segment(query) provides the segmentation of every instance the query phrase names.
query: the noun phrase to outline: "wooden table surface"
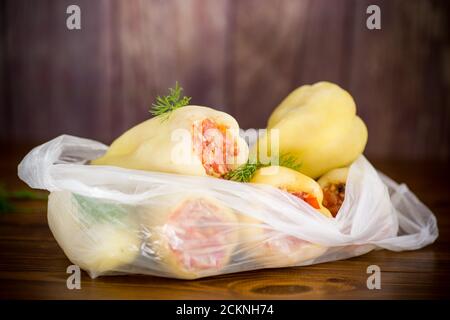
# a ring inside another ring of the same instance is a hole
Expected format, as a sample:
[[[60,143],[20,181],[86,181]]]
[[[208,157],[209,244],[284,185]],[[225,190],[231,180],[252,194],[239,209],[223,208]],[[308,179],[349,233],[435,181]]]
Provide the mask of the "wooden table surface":
[[[419,299],[448,298],[450,291],[450,255],[449,251],[450,229],[449,171],[446,163],[425,162],[373,161],[376,167],[398,181],[406,182],[421,200],[430,207],[437,216],[440,235],[435,243],[421,250],[399,253],[382,250],[351,259],[304,267],[261,270],[188,281],[136,275],[128,276],[101,277],[91,280],[86,273],[82,273],[81,290],[68,290],[66,286],[66,268],[71,264],[55,241],[47,225],[46,216],[46,201],[23,201],[15,203],[18,208],[26,208],[27,212],[6,213],[0,214],[0,298],[5,299]],[[5,154],[0,161],[0,181],[10,190],[24,189],[25,185],[16,176],[17,164],[26,153],[26,149],[4,147]],[[373,263],[381,267],[381,290],[368,290],[366,284],[367,277],[366,268]]]

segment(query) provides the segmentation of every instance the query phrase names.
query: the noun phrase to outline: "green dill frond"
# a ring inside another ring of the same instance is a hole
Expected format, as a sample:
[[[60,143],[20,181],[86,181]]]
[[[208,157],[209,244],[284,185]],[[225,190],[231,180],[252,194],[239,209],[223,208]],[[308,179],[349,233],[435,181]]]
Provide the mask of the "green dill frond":
[[[248,182],[252,179],[254,175],[257,170],[263,167],[267,167],[272,165],[271,163],[267,164],[263,164],[258,161],[257,163],[251,163],[247,162],[247,163],[240,166],[234,170],[228,172],[224,177],[225,179],[234,181],[239,182]],[[280,156],[278,165],[289,168],[294,170],[298,170],[301,166],[301,164],[295,156],[288,154],[284,154]]]
[[[294,155],[287,153],[286,154],[282,154],[279,159],[279,165],[285,167],[298,171],[302,165]]]
[[[251,163],[247,162],[247,163],[240,166],[234,170],[230,171],[226,174],[224,178],[228,180],[230,180],[238,182],[249,182],[252,178],[255,172],[260,168],[264,166],[266,166],[259,163]]]
[[[15,212],[16,210],[15,206],[12,205],[8,200],[3,197],[0,196],[0,213],[8,213]]]
[[[40,192],[36,192],[24,189],[16,191],[9,192],[1,182],[0,184],[0,213],[26,212],[28,210],[18,208],[13,204],[12,200],[47,200],[47,195]]]
[[[169,93],[165,96],[159,96],[156,98],[156,102],[152,104],[152,108],[150,111],[151,114],[155,116],[161,116],[165,119],[167,119],[171,112],[181,107],[188,105],[192,97],[185,96],[181,97],[183,90],[179,85],[177,81],[174,88],[169,88]]]
[[[46,194],[35,192],[28,190],[17,190],[19,191],[14,191],[9,194],[9,195],[11,199],[20,200],[46,200],[49,198]]]

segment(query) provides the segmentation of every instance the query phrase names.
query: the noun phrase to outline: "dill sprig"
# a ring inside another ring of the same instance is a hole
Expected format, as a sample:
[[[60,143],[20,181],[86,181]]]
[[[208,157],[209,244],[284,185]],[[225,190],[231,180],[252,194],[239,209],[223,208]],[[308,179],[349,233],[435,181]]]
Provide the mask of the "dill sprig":
[[[249,182],[252,178],[256,171],[257,170],[262,167],[267,166],[260,163],[252,163],[248,162],[244,164],[233,170],[228,172],[224,177],[225,179],[234,181],[239,182]]]
[[[264,164],[258,161],[256,163],[252,163],[248,162],[240,166],[234,170],[228,172],[224,177],[225,179],[234,181],[239,182],[249,182],[253,177],[255,173],[258,169],[272,165],[271,163],[267,164]],[[278,165],[289,168],[294,170],[298,170],[301,166],[296,157],[287,153],[280,156]]]
[[[298,170],[299,170],[302,164],[298,160],[294,155],[287,153],[283,154],[282,154],[279,159],[279,166],[281,166],[289,168],[297,171]]]
[[[4,185],[0,183],[0,213],[7,213],[18,212],[19,210],[12,202],[12,200],[47,200],[47,195],[40,193],[35,192],[25,189],[11,192],[7,191]],[[22,211],[26,211],[23,208]]]
[[[185,96],[181,97],[183,90],[179,85],[177,81],[174,88],[169,88],[169,93],[165,96],[159,96],[156,98],[156,102],[152,104],[152,108],[150,111],[151,114],[155,116],[161,116],[165,119],[167,119],[171,112],[181,107],[188,105],[192,97]]]

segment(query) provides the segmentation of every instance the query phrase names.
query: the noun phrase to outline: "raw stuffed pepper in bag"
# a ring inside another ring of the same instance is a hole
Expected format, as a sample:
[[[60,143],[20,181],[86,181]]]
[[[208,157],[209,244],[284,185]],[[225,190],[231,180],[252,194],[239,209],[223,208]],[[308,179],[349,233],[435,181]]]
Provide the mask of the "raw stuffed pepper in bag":
[[[401,251],[419,248],[433,242],[437,236],[436,218],[407,188],[378,173],[361,154],[367,139],[366,127],[355,114],[355,107],[350,95],[333,84],[322,83],[297,89],[276,109],[269,121],[269,128],[280,130],[280,161],[276,164],[253,163],[248,159],[249,149],[244,139],[240,137],[238,123],[229,115],[206,107],[185,106],[189,99],[181,98],[179,86],[172,90],[170,96],[159,98],[154,110],[155,117],[129,130],[107,147],[99,142],[68,136],[61,136],[33,149],[19,165],[19,177],[32,187],[50,191],[48,210],[49,225],[56,240],[69,259],[94,277],[111,274],[144,274],[183,279],[193,279],[221,274],[264,268],[307,265],[352,257],[379,248]],[[269,136],[263,134],[250,148],[252,153],[263,148]],[[304,123],[308,129],[308,136],[301,135]],[[345,144],[340,155],[338,146],[343,140]],[[181,135],[174,135],[180,129]]]

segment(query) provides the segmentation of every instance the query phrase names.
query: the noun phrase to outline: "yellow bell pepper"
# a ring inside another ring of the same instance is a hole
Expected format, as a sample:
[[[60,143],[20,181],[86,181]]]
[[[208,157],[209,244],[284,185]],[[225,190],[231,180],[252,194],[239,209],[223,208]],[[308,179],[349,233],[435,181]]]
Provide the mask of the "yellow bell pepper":
[[[71,261],[95,277],[103,273],[118,271],[124,266],[131,264],[140,253],[140,238],[135,231],[136,226],[129,218],[129,214],[124,208],[92,199],[86,199],[87,204],[68,191],[58,191],[50,193],[48,204],[48,220],[49,226],[56,240]]]
[[[292,169],[280,166],[271,166],[269,167],[264,167],[257,170],[253,176],[250,182],[257,183],[267,184],[288,192],[298,197],[326,216],[331,217],[330,213],[322,204],[323,196],[322,189],[316,181],[309,177]]]
[[[192,279],[219,274],[228,266],[235,248],[239,242],[239,230],[238,219],[234,211],[215,199],[210,197],[201,196],[197,194],[179,194],[158,198],[158,205],[143,206],[140,210],[142,221],[151,236],[143,245],[155,255],[162,273],[181,279]]]
[[[322,189],[327,187],[332,184],[346,184],[346,182],[348,175],[349,171],[349,167],[346,167],[342,168],[337,168],[330,171],[325,174],[318,179],[318,183]]]
[[[269,118],[267,132],[260,137],[253,152],[259,151],[258,158],[262,155],[271,155],[271,135],[275,134],[270,131],[276,129],[279,136],[279,154],[289,154],[296,157],[301,164],[298,171],[312,178],[317,178],[331,169],[348,165],[354,161],[364,150],[368,136],[367,129],[363,121],[357,116],[355,103],[350,94],[335,84],[327,82],[320,82],[313,85],[305,85],[295,90],[282,101]]]
[[[186,106],[175,110],[165,117],[158,116],[137,125],[123,134],[113,142],[104,156],[90,162],[94,165],[109,165],[132,169],[166,172],[202,176],[210,176],[221,177],[229,171],[246,162],[248,158],[248,147],[244,139],[239,136],[239,126],[235,119],[226,113],[202,106]]]
[[[259,220],[242,214],[240,217],[241,225],[241,237],[243,245],[241,249],[243,253],[263,267],[281,267],[298,265],[306,261],[317,258],[326,252],[327,248],[321,245],[315,244],[280,232],[269,227]],[[316,181],[292,169],[279,166],[262,167],[256,171],[250,182],[255,183],[267,184],[286,191],[298,197],[306,202],[319,212],[327,217],[331,217],[330,213],[322,204],[323,195],[320,187]]]

